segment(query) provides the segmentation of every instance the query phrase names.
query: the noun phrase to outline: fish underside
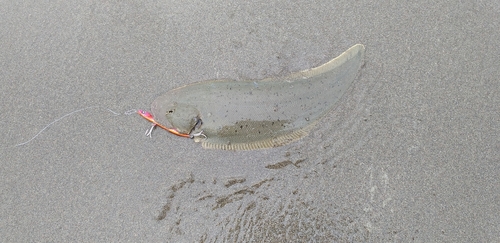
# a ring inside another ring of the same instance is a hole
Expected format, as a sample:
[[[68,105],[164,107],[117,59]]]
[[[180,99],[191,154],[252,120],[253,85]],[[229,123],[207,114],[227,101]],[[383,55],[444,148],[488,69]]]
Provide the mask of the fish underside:
[[[156,121],[163,125],[174,128],[183,133],[194,133],[203,131],[203,138],[198,139],[204,148],[232,150],[247,150],[276,147],[295,141],[307,135],[321,117],[333,109],[336,103],[344,94],[355,79],[363,61],[365,47],[358,43],[334,59],[318,67],[294,73],[284,77],[275,77],[258,80],[237,81],[231,80],[212,80],[195,83],[172,90],[157,98],[152,105],[152,111]]]

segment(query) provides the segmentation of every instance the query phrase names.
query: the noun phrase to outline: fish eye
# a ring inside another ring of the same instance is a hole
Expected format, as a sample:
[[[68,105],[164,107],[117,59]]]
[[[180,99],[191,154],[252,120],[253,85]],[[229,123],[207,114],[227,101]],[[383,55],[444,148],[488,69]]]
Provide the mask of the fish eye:
[[[166,112],[170,114],[173,113],[174,113],[175,110],[173,109]]]

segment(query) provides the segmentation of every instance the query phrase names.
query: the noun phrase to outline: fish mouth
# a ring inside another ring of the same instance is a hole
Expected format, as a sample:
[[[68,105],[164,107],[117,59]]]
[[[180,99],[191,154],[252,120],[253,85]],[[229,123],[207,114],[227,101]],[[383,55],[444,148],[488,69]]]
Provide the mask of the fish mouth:
[[[207,138],[207,137],[204,133],[204,131],[200,129],[202,124],[203,124],[202,120],[196,116],[195,120],[196,119],[195,125],[191,128],[189,133],[182,132],[178,129],[174,127],[173,128],[169,128],[159,123],[155,122],[154,123],[158,126],[167,131],[177,136],[188,138],[192,138],[190,139],[202,137],[203,138]]]
[[[193,118],[195,119],[195,124],[191,129],[189,133],[190,135],[194,133],[197,133],[198,130],[200,130],[203,123],[202,119],[198,117]]]

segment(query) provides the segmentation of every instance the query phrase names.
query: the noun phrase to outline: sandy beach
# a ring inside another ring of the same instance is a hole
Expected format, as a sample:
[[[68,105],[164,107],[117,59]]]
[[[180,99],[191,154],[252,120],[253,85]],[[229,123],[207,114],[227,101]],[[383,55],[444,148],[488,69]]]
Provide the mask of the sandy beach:
[[[500,46],[500,3],[496,1],[472,2],[432,2],[310,1],[286,2],[280,1],[193,3],[145,1],[87,1],[71,3],[21,3],[6,0],[0,6],[0,74],[1,106],[0,147],[1,179],[0,234],[3,242],[387,242],[496,242],[500,236]],[[365,62],[353,84],[333,109],[308,136],[294,143],[277,148],[251,151],[206,150],[189,139],[177,137],[157,128],[150,139],[143,134],[151,125],[133,111],[148,108],[155,98],[174,88],[199,81],[217,79],[243,80],[282,76],[323,64],[358,43],[366,45]]]

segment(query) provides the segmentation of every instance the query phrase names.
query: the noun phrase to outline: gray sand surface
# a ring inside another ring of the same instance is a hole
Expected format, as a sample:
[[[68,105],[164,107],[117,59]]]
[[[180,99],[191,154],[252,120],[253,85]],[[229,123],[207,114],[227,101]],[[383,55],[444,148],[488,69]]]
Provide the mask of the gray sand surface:
[[[273,1],[198,3],[151,1],[38,1],[34,3],[0,2],[1,178],[0,234],[3,242],[251,242],[499,242],[500,229],[500,1],[421,1],[409,4],[403,1]],[[303,140],[279,148],[244,152],[205,150],[192,141],[156,129],[151,140],[143,135],[149,123],[129,110],[148,109],[155,98],[173,88],[198,81],[221,78],[240,80],[279,76],[320,65],[357,43],[366,45],[365,64],[355,82],[333,111]]]

